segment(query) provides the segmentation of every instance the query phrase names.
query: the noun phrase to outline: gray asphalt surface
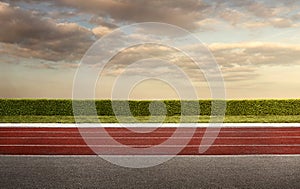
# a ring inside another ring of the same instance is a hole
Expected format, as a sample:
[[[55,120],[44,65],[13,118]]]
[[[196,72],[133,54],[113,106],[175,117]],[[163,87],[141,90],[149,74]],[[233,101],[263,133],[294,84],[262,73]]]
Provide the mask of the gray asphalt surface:
[[[53,156],[49,157],[19,156],[0,156],[0,188],[144,188],[244,188],[300,188],[300,156],[236,156],[220,157],[183,156],[177,157],[163,164],[154,167],[142,169],[123,168],[112,164],[98,157],[93,156],[87,157],[74,156],[72,157],[57,157]]]

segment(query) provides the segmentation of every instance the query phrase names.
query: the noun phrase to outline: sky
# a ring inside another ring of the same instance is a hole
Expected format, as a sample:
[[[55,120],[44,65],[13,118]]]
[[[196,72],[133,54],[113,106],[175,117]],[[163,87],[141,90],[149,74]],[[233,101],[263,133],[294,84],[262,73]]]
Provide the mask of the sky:
[[[1,0],[0,8],[0,98],[72,98],[74,79],[86,52],[96,41],[127,25],[145,22],[157,22],[175,25],[191,33],[198,38],[211,54],[221,72],[225,87],[227,99],[283,99],[300,98],[300,2],[296,0],[168,0],[161,1],[133,0],[22,0]],[[176,99],[180,98],[177,87],[185,91],[185,83],[178,71],[182,71],[187,74],[200,99],[212,98],[211,90],[204,71],[196,67],[192,60],[179,50],[160,44],[145,44],[140,46],[129,47],[118,53],[108,62],[104,70],[100,73],[94,89],[96,98],[103,99],[110,99],[114,90],[116,80],[121,76],[125,82],[138,76],[144,76],[150,73],[154,73],[158,76],[164,76],[167,80],[151,79],[143,80],[131,86],[130,93],[126,94],[129,99]],[[144,61],[137,66],[129,66],[136,61],[150,58],[153,60]],[[90,65],[90,69],[95,69],[99,60],[95,60],[94,64]],[[179,83],[173,86],[166,82],[168,79]],[[108,45],[114,46],[119,39],[114,39]],[[118,86],[125,92],[127,85]],[[159,32],[149,29],[149,35]],[[161,65],[160,59],[169,62]],[[135,35],[130,37],[137,39],[142,36]],[[175,70],[171,65],[176,65],[179,70]],[[199,48],[192,46],[188,48]],[[100,55],[96,58],[101,59]]]

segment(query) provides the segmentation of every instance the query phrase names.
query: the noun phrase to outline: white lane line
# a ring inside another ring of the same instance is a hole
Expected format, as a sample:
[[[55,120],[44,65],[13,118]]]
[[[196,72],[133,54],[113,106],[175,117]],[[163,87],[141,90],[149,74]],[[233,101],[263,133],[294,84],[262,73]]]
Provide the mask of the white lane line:
[[[149,136],[147,137],[84,137],[84,139],[112,139],[110,138],[119,139],[143,139],[147,140],[158,139],[167,139],[171,140],[182,139],[199,139],[216,138],[214,137],[171,137],[153,137]],[[270,137],[262,137],[256,136],[258,137],[217,137],[217,139],[300,139],[300,136],[288,136]],[[9,136],[5,137],[0,137],[0,140],[13,139],[65,139],[63,140],[70,139],[83,139],[83,137],[50,137],[52,136],[48,137],[24,137],[22,136],[18,137],[12,136]]]
[[[199,145],[151,145],[126,145],[126,147],[124,148],[124,145],[105,145],[107,144],[99,145],[68,145],[64,144],[60,145],[38,144],[0,144],[0,147],[67,147],[89,147],[114,148],[123,148],[126,149],[128,146],[132,148],[146,148],[155,146],[155,148],[162,148],[181,147],[183,148],[188,147],[199,147]],[[240,144],[236,145],[232,144],[224,144],[220,145],[202,145],[200,146],[207,147],[300,147],[300,144],[270,144],[272,145],[266,144]]]
[[[110,130],[105,130],[107,131],[99,130],[87,131],[86,129],[82,131],[81,130],[73,131],[66,131],[62,130],[65,128],[52,128],[55,129],[60,129],[58,130],[20,130],[22,129],[26,129],[26,127],[21,127],[19,128],[14,127],[5,129],[21,129],[19,130],[0,130],[0,134],[3,133],[39,133],[43,134],[47,133],[60,134],[77,134],[82,133],[87,134],[91,133],[92,134],[111,133],[118,134],[122,133],[123,134],[131,134],[136,133],[133,131],[127,130],[123,131],[117,130],[118,131]],[[289,130],[276,127],[277,128],[268,128],[264,127],[259,129],[258,131],[258,128],[248,128],[248,126],[246,130],[223,130],[219,131],[209,130],[210,131],[203,130],[199,130],[195,131],[185,130],[181,132],[184,133],[234,133],[241,133],[245,132],[246,133],[263,133],[267,132],[282,133],[282,132],[287,133],[296,133],[294,132],[300,133],[300,129],[295,131],[295,128],[290,128]],[[165,130],[157,130],[159,131],[154,131],[149,133],[161,134],[168,133],[170,134],[175,132],[177,130],[169,130],[171,131]],[[271,129],[277,129],[275,130],[269,130]],[[93,129],[97,129],[95,128],[90,128]],[[167,129],[169,128],[164,128]]]
[[[176,131],[156,131],[152,133],[143,133],[125,132],[120,131],[96,132],[79,132],[57,131],[27,131],[20,130],[16,131],[0,131],[0,134],[12,134],[16,133],[23,134],[96,134],[94,135],[106,133],[115,134],[145,134],[143,135],[152,134],[171,134],[175,132]],[[243,130],[235,131],[237,130],[230,131],[226,131],[220,130],[222,131],[200,131],[202,132],[197,131],[195,132],[185,131],[181,133],[189,134],[193,133],[197,134],[210,133],[234,134],[241,133],[239,134],[250,133],[257,133],[266,134],[270,133],[274,134],[278,133],[283,134],[287,134],[300,133],[300,131],[295,131],[275,130]]]
[[[175,155],[177,156],[171,155],[121,155],[100,155],[102,154],[96,155],[95,154],[89,155],[27,155],[25,154],[21,155],[1,154],[0,153],[0,158],[12,158],[16,157],[35,158],[93,158],[97,157],[98,158],[105,157],[110,158],[108,157],[117,158],[128,158],[133,157],[131,158],[142,157],[146,158],[153,157],[151,158],[164,157],[185,158],[231,158],[247,158],[254,157],[258,158],[271,157],[295,157],[299,158],[300,154],[246,154],[226,155],[205,155],[201,154],[197,155]]]
[[[38,128],[51,128],[55,127],[62,128],[84,128],[89,127],[94,128],[98,127],[121,128],[144,128],[142,127],[149,128],[175,127],[186,128],[192,128],[199,127],[197,128],[215,127],[220,128],[218,127],[227,128],[225,127],[233,128],[256,127],[300,127],[300,123],[95,123],[86,123],[72,124],[50,123],[0,123],[0,127],[15,127]]]

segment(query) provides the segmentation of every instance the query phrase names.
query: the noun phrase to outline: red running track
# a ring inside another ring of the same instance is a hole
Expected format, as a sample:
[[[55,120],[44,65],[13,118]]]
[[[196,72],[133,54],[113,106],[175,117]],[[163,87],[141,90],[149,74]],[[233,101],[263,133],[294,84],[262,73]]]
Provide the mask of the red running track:
[[[169,155],[173,153],[172,149],[183,148],[179,151],[179,155],[235,155],[258,154],[300,154],[300,127],[266,127],[222,128],[220,132],[212,130],[204,136],[206,128],[181,128],[181,133],[177,136],[172,136],[176,131],[177,128],[159,128],[149,133],[137,133],[125,128],[75,128],[49,128],[15,127],[11,128],[7,127],[0,127],[0,154],[5,155],[94,155],[96,150],[98,154],[109,155],[144,155],[148,154],[157,155]],[[216,135],[217,137],[211,146],[203,153],[199,152],[200,141],[211,134],[211,136]],[[112,138],[121,145],[111,145]],[[148,149],[148,151],[139,151],[142,149]],[[157,148],[151,152],[152,147]],[[166,140],[168,142],[165,146]],[[135,149],[134,151],[129,149]]]

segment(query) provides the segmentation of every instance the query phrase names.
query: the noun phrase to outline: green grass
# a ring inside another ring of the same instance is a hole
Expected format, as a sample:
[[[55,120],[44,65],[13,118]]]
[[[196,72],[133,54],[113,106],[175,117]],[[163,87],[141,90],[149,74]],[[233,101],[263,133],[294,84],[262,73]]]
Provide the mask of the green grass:
[[[80,122],[91,123],[99,122],[108,123],[127,122],[131,123],[136,122],[156,122],[160,123],[199,122],[205,123],[210,121],[212,104],[216,104],[223,105],[224,101],[199,100],[189,101],[170,100],[156,101],[161,103],[152,103],[155,101],[122,101],[98,100],[94,101],[88,100],[78,100],[73,102],[71,99],[0,99],[0,123],[74,123],[73,108],[76,107],[77,115],[81,115]],[[270,122],[279,123],[300,123],[300,99],[278,100],[265,100],[226,100],[226,116],[224,122],[231,123],[257,123],[255,122],[266,123]],[[213,115],[223,114],[217,108]],[[156,116],[150,118],[151,113],[153,115],[166,115],[166,117]],[[116,119],[115,114],[121,115],[120,119]],[[99,117],[95,119],[92,115],[96,113]],[[134,115],[136,119],[131,119],[130,114]],[[164,102],[165,109],[160,106]],[[183,116],[183,121],[181,121],[181,113]],[[125,108],[129,105],[129,111]],[[92,107],[96,108],[94,112]],[[201,114],[200,118],[196,117]],[[151,111],[151,106],[153,111]]]
[[[149,106],[152,105],[154,110],[155,110],[154,115],[162,115],[164,109],[167,116],[190,115],[211,115],[212,104],[217,105],[221,105],[216,107],[214,114],[223,113],[220,108],[225,101],[198,100],[190,101],[167,100],[159,101],[164,103],[166,110],[159,106],[160,103],[151,103],[154,101],[121,101],[99,100],[94,101],[88,100],[79,100],[72,102],[72,99],[62,99],[58,100],[54,99],[0,99],[0,116],[20,116],[18,115],[27,116],[73,116],[73,108],[76,107],[77,115],[83,115],[87,116],[96,114],[100,116],[114,116],[116,112],[117,115],[127,116],[131,114],[135,116],[150,116]],[[300,115],[300,99],[292,99],[288,100],[226,100],[226,115],[231,116],[244,116],[253,115],[257,116],[276,115],[284,116],[289,115]],[[130,110],[125,108],[129,106]]]
[[[250,115],[246,116],[226,116],[224,122],[229,123],[300,123],[300,115],[282,116],[273,115],[261,116],[257,116]],[[104,123],[133,122],[155,122],[176,123],[180,123],[180,116],[168,116],[164,119],[158,116],[154,117],[149,121],[150,116],[135,116],[136,120],[134,121],[128,117],[122,116],[119,122],[116,117],[112,116],[99,116],[98,118],[99,120],[95,120],[91,119],[93,117],[85,116],[80,117],[81,122],[86,122],[90,123],[102,121],[100,122]],[[0,116],[0,122],[5,123],[75,123],[74,116]],[[198,120],[199,123],[205,123],[209,122],[210,118],[209,116],[200,116]],[[197,117],[193,116],[185,116],[185,122],[196,122]]]

